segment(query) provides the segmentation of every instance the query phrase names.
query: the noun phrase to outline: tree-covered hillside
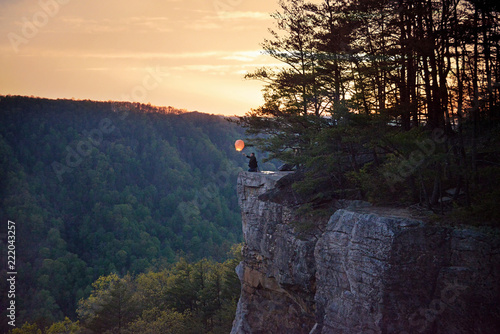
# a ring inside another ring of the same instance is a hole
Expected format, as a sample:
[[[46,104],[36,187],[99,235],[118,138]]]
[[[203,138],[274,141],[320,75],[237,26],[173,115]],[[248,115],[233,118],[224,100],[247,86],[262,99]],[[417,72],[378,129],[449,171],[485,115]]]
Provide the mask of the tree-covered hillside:
[[[74,318],[77,301],[90,295],[91,283],[101,276],[116,273],[121,276],[160,268],[182,255],[194,261],[208,256],[217,261],[224,260],[231,246],[241,241],[240,215],[235,192],[236,175],[246,164],[246,158],[234,151],[233,142],[242,136],[242,130],[222,117],[139,104],[45,99],[4,96],[0,99],[0,215],[2,222],[2,250],[6,250],[7,221],[16,223],[17,323],[38,318],[59,319],[64,315]],[[6,300],[2,298],[2,310],[6,309]],[[4,279],[1,284],[3,292],[7,284]],[[4,263],[1,268],[5,275],[7,269]]]

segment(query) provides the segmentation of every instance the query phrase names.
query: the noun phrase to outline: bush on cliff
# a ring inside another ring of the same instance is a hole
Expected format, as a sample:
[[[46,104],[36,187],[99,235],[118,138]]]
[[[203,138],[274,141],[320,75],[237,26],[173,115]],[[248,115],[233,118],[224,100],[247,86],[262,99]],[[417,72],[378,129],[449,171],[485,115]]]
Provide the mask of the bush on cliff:
[[[298,0],[280,1],[281,10],[274,14],[276,25],[262,45],[266,52],[281,63],[281,67],[259,69],[246,77],[265,82],[263,105],[240,118],[239,122],[254,139],[254,143],[273,157],[298,167],[305,177],[293,186],[307,196],[304,207],[314,208],[316,204],[340,198],[365,199],[375,202],[396,205],[419,204],[440,214],[457,207],[474,214],[476,219],[496,225],[500,224],[492,205],[498,198],[498,192],[486,185],[499,183],[498,173],[488,177],[489,171],[500,164],[499,130],[500,120],[500,96],[492,74],[499,67],[492,52],[498,24],[477,18],[496,14],[495,7],[487,8],[464,2],[460,11],[454,11],[443,1],[434,2],[434,9],[444,15],[436,17],[425,1],[383,3],[370,1],[324,1],[320,5]],[[407,31],[406,26],[418,26],[422,29]],[[479,29],[486,33],[480,35],[473,33]],[[491,71],[480,72],[486,65]],[[454,20],[442,20],[448,16]],[[422,20],[433,24],[424,25]]]

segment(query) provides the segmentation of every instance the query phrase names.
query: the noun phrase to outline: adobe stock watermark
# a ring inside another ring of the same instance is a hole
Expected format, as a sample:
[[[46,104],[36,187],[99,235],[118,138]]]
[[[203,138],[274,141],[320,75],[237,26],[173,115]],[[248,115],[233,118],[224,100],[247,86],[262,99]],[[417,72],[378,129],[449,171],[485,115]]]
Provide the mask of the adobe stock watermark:
[[[85,157],[90,156],[94,149],[94,147],[99,147],[103,141],[104,135],[112,133],[116,128],[109,118],[104,118],[99,123],[98,127],[88,132],[84,131],[85,140],[80,140],[73,148],[72,145],[67,145],[66,148],[67,153],[64,160],[61,162],[54,161],[51,165],[59,181],[63,182],[63,174],[73,171],[73,169],[81,165]]]
[[[226,12],[232,11],[234,10],[244,2],[244,0],[214,0],[214,8],[219,17],[223,17],[223,14]]]
[[[387,171],[383,174],[388,185],[390,185],[392,191],[396,191],[394,185],[399,182],[404,182],[404,180],[415,172],[425,161],[425,159],[429,157],[436,152],[437,146],[446,142],[447,137],[442,129],[435,129],[432,133],[431,138],[426,138],[416,142],[417,149],[411,152],[409,156],[401,161],[399,163],[395,172]]]
[[[66,154],[64,158],[61,162],[55,161],[51,164],[53,170],[60,182],[63,182],[63,175],[72,171],[81,165],[85,158],[91,155],[95,148],[98,148],[103,143],[105,135],[111,134],[117,127],[110,118],[102,118],[95,129],[82,132],[84,139],[66,146]],[[149,92],[159,87],[163,79],[164,74],[158,66],[154,69],[148,67],[147,73],[144,77],[141,84],[133,87],[128,94],[123,94],[122,99],[126,101],[140,102],[144,102],[147,97]],[[111,107],[113,112],[120,113],[119,120],[125,120],[129,114],[129,108],[118,103],[113,103]]]
[[[22,17],[21,21],[22,21],[21,27],[19,32],[8,32],[7,37],[13,49],[17,54],[20,50],[20,46],[28,43],[39,34],[40,30],[44,28],[49,23],[50,19],[54,17],[59,13],[61,6],[65,5],[72,0],[39,0],[38,3],[40,9],[34,13],[31,18],[26,17]]]
[[[228,170],[222,170],[218,172],[212,180],[213,180],[200,190],[197,191],[193,200],[188,202],[183,202],[179,203],[177,207],[184,221],[187,222],[191,221],[192,218],[193,208],[200,210],[204,209],[217,195],[217,190],[225,187],[230,181],[232,176],[237,174],[241,169],[235,167]]]
[[[13,327],[17,326],[16,325],[16,280],[17,275],[16,260],[16,222],[8,220],[7,223],[7,266],[7,279],[8,290],[7,295],[8,303],[7,312],[8,324]]]
[[[453,282],[446,282],[444,287],[440,294],[439,298],[435,298],[430,302],[428,307],[424,307],[420,308],[409,317],[409,325],[412,333],[416,332],[421,333],[425,331],[437,318],[441,314],[449,307],[455,304],[459,303],[458,298],[463,291],[467,289],[467,286],[460,284],[456,280]],[[410,334],[408,331],[404,331],[399,334]]]

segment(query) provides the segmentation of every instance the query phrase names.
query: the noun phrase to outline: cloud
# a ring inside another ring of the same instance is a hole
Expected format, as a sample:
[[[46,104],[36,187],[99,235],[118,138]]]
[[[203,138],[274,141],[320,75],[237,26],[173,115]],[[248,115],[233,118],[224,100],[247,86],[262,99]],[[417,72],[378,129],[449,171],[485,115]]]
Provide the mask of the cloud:
[[[219,11],[215,17],[213,11],[201,10],[191,10],[191,11],[201,15],[197,21],[193,21],[185,22],[185,28],[195,30],[208,30],[224,28],[223,27],[222,23],[229,21],[234,25],[232,29],[237,29],[239,26],[246,25],[251,22],[266,20],[270,19],[269,14],[264,12],[250,11]]]
[[[224,51],[220,50],[192,52],[181,52],[177,53],[173,52],[95,52],[83,52],[60,50],[39,50],[31,54],[25,54],[24,57],[34,57],[57,58],[61,57],[80,58],[114,59],[184,59],[184,60],[193,59],[232,60],[242,62],[253,62],[260,57],[266,57],[265,53],[261,50],[235,51]]]
[[[72,67],[66,66],[66,67],[55,69],[56,72],[73,72],[77,71],[82,72],[88,71],[89,72],[105,72],[110,71],[115,69],[108,67],[89,67],[85,68],[79,67]]]
[[[83,57],[95,58],[112,59],[180,59],[201,58],[214,57],[218,56],[221,52],[213,51],[205,51],[201,52],[192,52],[170,53],[164,53],[160,52],[156,53],[148,52],[125,53],[121,52],[117,53],[92,53],[80,55]]]
[[[113,70],[111,68],[107,67],[93,67],[89,68],[86,68],[83,70],[87,71],[91,71],[100,72]]]
[[[220,12],[218,17],[221,19],[230,20],[239,20],[243,19],[260,20],[267,20],[271,19],[270,14],[265,12],[249,11],[223,11],[221,12]]]
[[[71,30],[78,32],[88,33],[92,34],[99,33],[128,32],[126,31],[141,32],[170,32],[174,30],[169,27],[171,23],[167,17],[151,17],[141,16],[139,17],[134,17],[111,19],[105,19],[99,20],[91,19],[87,19],[79,17],[65,17],[61,18],[61,21],[66,24],[66,31]]]
[[[4,36],[0,41],[0,70],[5,78],[14,78],[14,80],[0,79],[0,91],[55,96],[67,94],[82,98],[116,96],[116,91],[129,89],[128,84],[141,81],[146,67],[161,67],[173,80],[164,80],[164,85],[174,90],[180,87],[188,93],[177,102],[185,108],[193,103],[192,93],[193,86],[205,92],[207,85],[214,91],[207,95],[213,101],[220,100],[220,110],[228,110],[224,103],[227,99],[227,93],[220,93],[222,85],[226,85],[234,91],[240,90],[246,94],[249,86],[255,89],[256,95],[260,95],[260,88],[256,84],[243,80],[243,75],[262,66],[271,66],[275,60],[258,50],[272,18],[267,14],[276,10],[277,1],[261,0],[221,0],[197,1],[175,0],[157,1],[103,0],[69,1],[56,15],[50,16],[50,23],[39,29],[39,33],[20,47],[20,52],[14,53],[7,34],[13,31],[21,36],[24,17],[31,21],[34,14],[41,10],[39,0],[0,0],[0,34]],[[204,106],[203,96],[195,103]],[[158,102],[166,98],[159,93]],[[69,78],[73,81],[73,85],[68,85]],[[236,109],[243,108],[239,102]],[[227,6],[215,6],[222,3]]]
[[[230,21],[238,24],[232,29],[236,29],[242,25],[246,25],[242,20],[246,22],[266,20],[270,18],[268,13],[252,11],[232,11],[220,12],[217,16],[213,16],[213,12],[204,10],[190,10],[204,16],[190,19],[172,18],[160,16],[145,16],[114,18],[107,18],[98,20],[80,17],[61,17],[61,21],[66,25],[65,31],[73,31],[90,34],[105,33],[142,32],[142,33],[155,32],[172,32],[178,30],[180,25],[187,30],[201,31],[214,30],[223,28],[221,23],[225,21]]]
[[[221,59],[228,60],[234,60],[244,62],[251,62],[255,60],[258,57],[263,55],[263,51],[239,51],[231,53],[231,54],[224,57]]]
[[[242,78],[246,74],[253,71],[258,68],[263,67],[269,67],[282,66],[282,64],[270,63],[260,63],[238,64],[201,64],[183,65],[170,67],[169,69],[173,71],[185,73],[189,71],[190,72],[198,72],[206,74],[219,76],[222,75],[236,75]]]
[[[221,76],[236,75],[241,76],[240,72],[242,71],[242,67],[235,65],[225,65],[203,64],[197,65],[186,65],[171,67],[170,70],[182,73],[184,76],[187,72],[196,73],[202,73],[203,75],[216,76]]]
[[[186,24],[186,27],[187,29],[196,30],[202,31],[219,29],[222,27],[220,25],[213,22],[193,22],[195,23],[190,23]]]

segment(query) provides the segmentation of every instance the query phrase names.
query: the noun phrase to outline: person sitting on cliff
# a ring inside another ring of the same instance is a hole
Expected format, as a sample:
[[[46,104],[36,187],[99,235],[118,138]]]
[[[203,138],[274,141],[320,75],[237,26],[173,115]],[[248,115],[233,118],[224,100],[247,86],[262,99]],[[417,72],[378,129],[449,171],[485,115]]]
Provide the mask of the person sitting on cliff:
[[[249,165],[249,172],[258,172],[258,163],[254,153],[251,153],[251,155],[246,157],[250,159],[249,162],[248,167]]]

